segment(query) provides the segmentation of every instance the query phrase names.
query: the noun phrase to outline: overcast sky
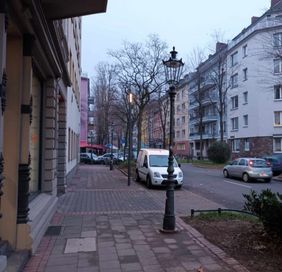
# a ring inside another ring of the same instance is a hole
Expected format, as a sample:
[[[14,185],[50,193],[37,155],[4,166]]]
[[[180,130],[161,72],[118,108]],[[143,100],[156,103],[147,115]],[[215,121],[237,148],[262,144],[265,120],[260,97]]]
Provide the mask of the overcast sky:
[[[173,45],[178,52],[178,57],[182,57],[185,61],[194,48],[199,47],[204,49],[210,47],[214,40],[211,35],[216,32],[221,32],[228,41],[241,32],[241,30],[250,24],[252,16],[261,16],[270,6],[270,0],[180,0],[108,0],[107,12],[83,17],[82,22],[82,71],[90,77],[94,75],[96,66],[99,62],[104,61],[111,62],[110,58],[107,54],[108,50],[117,49],[122,48],[123,41],[136,42],[143,42],[147,39],[149,34],[158,34],[161,40],[165,41],[169,47],[169,52]]]

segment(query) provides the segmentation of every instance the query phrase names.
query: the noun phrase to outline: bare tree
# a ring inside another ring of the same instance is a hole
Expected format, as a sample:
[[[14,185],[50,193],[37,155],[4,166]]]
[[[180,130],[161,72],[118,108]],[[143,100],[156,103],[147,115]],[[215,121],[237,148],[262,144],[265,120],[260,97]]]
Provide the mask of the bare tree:
[[[164,58],[167,47],[166,43],[160,40],[158,36],[154,35],[150,35],[146,44],[125,42],[123,48],[120,50],[108,52],[116,61],[118,69],[117,74],[119,82],[122,86],[127,86],[127,90],[133,93],[138,111],[138,118],[137,122],[138,134],[137,139],[138,137],[137,149],[139,150],[141,146],[141,128],[143,119],[143,115],[145,107],[148,103],[152,95],[153,94],[158,91],[164,80],[163,75],[164,74],[162,65],[162,61]]]
[[[206,98],[205,94],[206,90],[204,87],[204,83],[205,79],[204,76],[204,72],[201,68],[201,64],[202,64],[205,57],[204,52],[199,48],[195,48],[192,52],[188,61],[188,70],[193,71],[189,75],[190,88],[189,89],[190,91],[189,99],[191,103],[195,106],[194,110],[190,111],[190,121],[194,120],[195,125],[198,129],[197,133],[200,135],[200,153],[199,155],[201,159],[203,156],[203,137],[204,129],[203,125],[204,109],[204,99]],[[194,84],[194,90],[190,89]]]
[[[109,127],[113,117],[109,114],[113,111],[113,107],[117,97],[116,93],[117,93],[116,81],[115,77],[116,73],[116,69],[115,66],[103,63],[98,64],[97,73],[96,77],[93,80],[92,88],[92,92],[94,97],[95,111],[95,115],[96,137],[96,142],[99,144],[105,144],[110,141],[109,136]]]

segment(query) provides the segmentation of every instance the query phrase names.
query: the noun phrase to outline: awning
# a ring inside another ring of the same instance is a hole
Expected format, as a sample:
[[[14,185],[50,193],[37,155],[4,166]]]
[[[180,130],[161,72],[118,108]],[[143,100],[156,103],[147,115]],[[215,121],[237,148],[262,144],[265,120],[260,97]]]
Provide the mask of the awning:
[[[85,141],[80,141],[80,148],[89,148],[101,150],[105,150],[105,147],[102,145],[94,144],[90,144]]]
[[[76,0],[42,0],[42,5],[47,19],[55,20],[60,19],[75,17],[93,14],[98,13],[106,12],[107,4],[107,0],[84,0],[80,1]]]

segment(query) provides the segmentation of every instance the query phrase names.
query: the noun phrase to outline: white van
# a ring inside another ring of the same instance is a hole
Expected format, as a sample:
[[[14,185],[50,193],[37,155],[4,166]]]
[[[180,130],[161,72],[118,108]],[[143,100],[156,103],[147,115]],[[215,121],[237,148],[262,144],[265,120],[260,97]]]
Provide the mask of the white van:
[[[167,181],[168,174],[167,172],[169,151],[164,149],[141,149],[138,154],[136,166],[136,181],[145,181],[148,188],[155,186],[165,186]],[[175,159],[174,160],[174,174],[175,184],[177,188],[181,188],[183,181],[183,173]]]

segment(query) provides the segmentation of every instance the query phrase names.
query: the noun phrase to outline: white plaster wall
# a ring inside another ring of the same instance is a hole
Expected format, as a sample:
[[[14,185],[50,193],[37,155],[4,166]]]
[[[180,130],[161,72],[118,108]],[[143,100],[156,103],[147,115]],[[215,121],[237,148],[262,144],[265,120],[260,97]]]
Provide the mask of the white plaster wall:
[[[277,76],[273,76],[273,57],[271,54],[273,29],[265,32],[260,32],[239,43],[239,44],[230,51],[229,60],[232,53],[238,50],[238,67],[233,71],[230,67],[228,73],[229,77],[234,72],[238,72],[238,87],[228,91],[228,102],[227,106],[228,126],[228,139],[232,136],[236,138],[247,137],[272,136],[278,129],[273,127],[274,119],[274,111],[282,108],[282,101],[274,101],[274,85],[277,84]],[[237,94],[239,95],[239,106],[237,110],[231,110],[231,97]],[[235,117],[239,115],[239,129],[235,132],[231,131],[231,118]],[[243,81],[243,69],[248,67],[248,80]],[[243,105],[243,93],[248,90],[248,103]],[[248,127],[243,127],[243,116],[248,114]],[[247,43],[247,57],[243,58],[242,47]],[[277,31],[282,33],[282,26]]]

